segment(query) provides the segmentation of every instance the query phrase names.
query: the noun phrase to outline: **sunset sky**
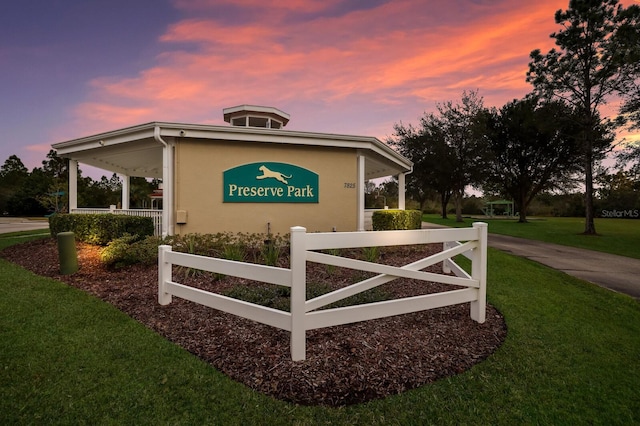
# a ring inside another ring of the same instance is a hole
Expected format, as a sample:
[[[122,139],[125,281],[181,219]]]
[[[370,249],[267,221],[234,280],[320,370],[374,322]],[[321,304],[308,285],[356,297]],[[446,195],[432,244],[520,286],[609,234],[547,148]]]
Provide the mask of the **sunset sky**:
[[[14,0],[0,3],[0,125],[3,131],[0,141],[0,163],[16,153],[30,170],[41,163],[53,143],[151,121],[223,124],[222,108],[245,104],[273,106],[292,115],[286,129],[374,136],[383,140],[392,135],[394,123],[416,123],[423,113],[433,111],[436,103],[460,99],[463,90],[478,90],[486,105],[499,107],[532,91],[525,79],[530,52],[539,47],[544,53],[554,46],[549,34],[558,29],[553,20],[555,10],[567,8],[568,0],[281,0]]]

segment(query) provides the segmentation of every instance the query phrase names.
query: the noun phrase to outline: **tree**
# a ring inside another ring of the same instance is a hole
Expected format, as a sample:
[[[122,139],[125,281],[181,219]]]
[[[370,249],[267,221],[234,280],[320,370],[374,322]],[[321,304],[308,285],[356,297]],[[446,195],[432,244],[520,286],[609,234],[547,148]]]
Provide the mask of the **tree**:
[[[15,155],[11,155],[0,168],[0,214],[3,214],[8,211],[8,200],[12,198],[17,191],[21,188],[24,181],[28,178],[29,174],[28,170],[24,165],[20,158]]]
[[[487,124],[487,137],[489,150],[491,155],[488,167],[489,174],[483,188],[499,192],[512,198],[519,213],[519,222],[526,222],[527,210],[534,197],[543,191],[550,190],[564,185],[580,168],[579,148],[575,137],[577,129],[571,116],[571,110],[562,102],[541,103],[537,96],[530,96],[520,100],[514,100],[491,114]]]
[[[56,150],[50,150],[46,156],[46,159],[42,161],[42,169],[44,173],[56,179],[63,180],[67,181],[68,177],[68,161],[64,158],[58,156]]]
[[[68,160],[58,156],[56,150],[50,150],[42,164],[42,171],[44,175],[49,180],[48,185],[40,190],[36,197],[40,204],[46,208],[50,212],[68,212]]]
[[[626,146],[624,150],[618,152],[617,157],[617,163],[618,167],[623,168],[628,168],[630,173],[636,177],[636,179],[640,178],[640,141],[633,143]]]
[[[413,168],[411,173],[406,176],[405,187],[406,194],[412,199],[418,202],[421,210],[422,210],[426,201],[426,194],[431,186],[431,181],[429,174],[430,168],[425,164],[429,162],[428,149],[429,145],[425,139],[424,135],[418,134],[418,131],[411,125],[406,126],[401,123],[393,125],[395,132],[393,137],[386,142],[393,147],[404,156],[410,159],[413,163]]]
[[[107,208],[111,205],[116,205],[120,202],[121,198],[122,183],[117,175],[114,172],[108,180],[106,176],[102,176],[99,181],[90,180],[87,184],[87,188],[82,192],[82,198],[78,200],[86,207],[103,208]]]
[[[624,101],[621,106],[620,111],[625,124],[629,124],[629,130],[640,130],[640,47],[640,33],[636,27],[631,25],[623,27],[621,37],[625,38],[627,45],[636,47],[635,49],[631,49],[626,53],[629,64],[635,64],[635,82],[629,85],[633,87],[630,92],[624,93]],[[637,15],[639,6],[635,4],[635,8],[629,8],[626,13],[636,16],[636,24],[638,20]]]
[[[456,207],[456,222],[462,222],[462,204],[465,188],[469,186],[477,185],[484,179],[486,155],[484,134],[485,130],[486,110],[483,105],[483,100],[476,91],[468,92],[464,91],[460,103],[447,102],[437,106],[439,116],[436,121],[437,125],[441,128],[448,151],[451,168],[449,172],[451,177],[451,187]]]
[[[46,189],[51,182],[47,177],[43,175],[42,169],[36,168],[30,173],[19,158],[15,154],[8,158],[0,169],[0,211],[4,214],[8,214],[16,216],[35,215],[46,213],[45,207],[39,202],[38,197],[46,192]]]
[[[3,184],[15,186],[21,184],[24,179],[28,174],[28,169],[24,165],[20,158],[15,155],[11,155],[0,168],[0,178]]]
[[[142,177],[131,177],[130,180],[130,190],[129,188],[130,206],[132,208],[150,208],[150,200],[149,196],[153,191],[154,188],[151,182]]]
[[[626,123],[629,123],[629,130],[637,129],[636,130],[640,129],[640,87],[635,93],[627,97],[625,101],[622,105],[620,111],[623,116]],[[638,59],[638,63],[640,63],[640,59]]]
[[[25,179],[20,187],[7,202],[7,210],[9,214],[16,216],[32,216],[41,215],[47,213],[46,207],[42,205],[38,199],[41,195],[46,194],[48,189],[52,182],[51,178],[40,168],[35,167],[32,171]]]
[[[58,181],[53,183],[48,187],[47,192],[36,197],[36,199],[48,212],[55,213],[64,213],[68,212],[68,199],[67,184]]]
[[[631,173],[623,170],[619,170],[614,174],[601,174],[597,179],[599,186],[598,192],[600,209],[612,211],[617,210],[622,212],[637,210],[640,206],[640,182],[634,179]],[[626,217],[635,217],[633,214]]]
[[[398,208],[399,189],[399,185],[398,181],[396,177],[391,177],[381,183],[379,187],[381,191],[380,190],[380,195],[384,195],[385,198],[383,200],[384,205],[393,208]]]
[[[395,132],[394,138],[388,141],[393,146],[402,154],[414,163],[412,173],[406,176],[406,192],[413,200],[418,202],[422,211],[427,200],[431,198],[435,191],[440,197],[442,218],[447,218],[447,206],[452,193],[452,185],[450,172],[452,155],[443,135],[433,114],[425,116],[421,120],[421,126],[419,130],[410,125],[406,126],[401,123],[394,126]]]
[[[602,107],[615,96],[631,96],[638,90],[637,81],[640,69],[638,63],[640,48],[640,7],[634,5],[625,9],[615,0],[571,0],[566,11],[558,10],[555,14],[555,22],[563,28],[551,34],[559,49],[552,49],[544,56],[538,49],[531,52],[527,81],[533,84],[536,92],[543,96],[564,100],[572,105],[579,117],[578,124],[581,129],[580,138],[585,179],[585,234],[596,234],[594,219],[593,189],[594,152],[596,148],[598,135],[615,125],[620,125],[621,121],[601,118]]]
[[[407,188],[414,194],[419,192],[422,200],[426,200],[427,188],[435,189],[441,196],[442,216],[446,218],[446,206],[451,196],[455,198],[457,222],[462,222],[462,200],[467,186],[480,184],[483,176],[486,150],[483,149],[486,112],[482,100],[477,91],[468,92],[464,91],[460,102],[456,103],[450,101],[436,106],[437,113],[426,114],[421,120],[421,128],[417,130],[411,126],[395,125],[395,137],[391,142],[400,152],[414,162],[414,171],[409,176],[410,182]]]
[[[520,213],[519,222],[526,222],[526,211],[533,198],[543,191],[566,188],[572,186],[572,177],[581,170],[581,161],[580,150],[576,139],[577,131],[571,108],[559,101],[542,103],[538,97],[530,96],[520,100],[514,100],[492,114],[487,126],[487,135],[491,159],[488,167],[489,173],[484,188],[489,188],[508,196],[515,201],[516,208]]]

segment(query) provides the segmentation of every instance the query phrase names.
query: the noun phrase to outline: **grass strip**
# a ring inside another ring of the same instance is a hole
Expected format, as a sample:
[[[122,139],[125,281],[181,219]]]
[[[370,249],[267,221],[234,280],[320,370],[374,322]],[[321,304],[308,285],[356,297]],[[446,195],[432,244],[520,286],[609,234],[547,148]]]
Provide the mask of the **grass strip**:
[[[464,218],[464,222],[460,223],[456,222],[454,217],[443,219],[437,215],[423,215],[423,221],[453,227],[469,227],[471,223],[479,221],[489,223],[489,233],[500,234],[581,248],[640,259],[640,220],[622,219],[596,218],[595,223],[598,235],[583,235],[584,227],[584,218],[549,217],[541,218],[530,218],[528,223],[520,223],[512,219],[480,219]]]

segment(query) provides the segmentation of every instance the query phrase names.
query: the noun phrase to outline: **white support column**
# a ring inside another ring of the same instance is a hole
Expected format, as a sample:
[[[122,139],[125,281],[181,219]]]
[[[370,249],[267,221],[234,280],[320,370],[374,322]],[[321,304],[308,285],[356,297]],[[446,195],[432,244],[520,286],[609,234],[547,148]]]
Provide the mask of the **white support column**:
[[[174,233],[174,173],[175,168],[174,161],[174,143],[173,139],[169,142],[165,141],[161,135],[160,127],[156,126],[154,130],[154,139],[163,145],[163,173],[162,177],[163,181],[163,199],[162,222],[162,236],[173,235]]]
[[[405,180],[405,173],[400,173],[398,176],[398,208],[401,210],[405,210],[405,189],[406,191],[405,185],[406,187]]]
[[[130,202],[130,178],[128,175],[120,174],[122,181],[122,185],[121,208],[128,211]]]
[[[357,158],[357,226],[357,231],[365,231],[365,217],[364,213],[365,207],[365,158],[363,155],[359,154]]]
[[[172,209],[170,193],[173,189],[173,185],[171,183],[172,176],[171,176],[169,163],[172,161],[172,157],[170,153],[171,148],[168,144],[163,147],[163,170],[162,185],[163,189],[162,218],[162,236],[165,237],[171,234],[169,227],[170,215],[169,213]]]
[[[174,148],[173,143],[169,142],[163,149],[164,156],[163,161],[163,214],[162,225],[163,229],[162,236],[174,235],[174,189],[174,157],[173,152]]]
[[[69,178],[68,187],[68,193],[69,209],[69,213],[78,208],[77,207],[77,177],[78,161],[70,159],[68,167],[68,180]]]
[[[174,159],[175,147],[173,142],[174,141],[170,142],[168,147],[169,153],[169,170],[170,182],[168,183],[169,191],[167,200],[168,218],[168,227],[167,227],[169,235],[175,235],[175,218],[174,214],[175,210],[175,163]]]

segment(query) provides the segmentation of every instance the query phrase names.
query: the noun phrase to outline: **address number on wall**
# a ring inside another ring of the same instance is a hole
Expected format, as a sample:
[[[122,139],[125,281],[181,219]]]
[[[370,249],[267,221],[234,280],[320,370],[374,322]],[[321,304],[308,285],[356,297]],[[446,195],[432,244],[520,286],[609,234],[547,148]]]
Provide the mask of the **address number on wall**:
[[[344,184],[344,188],[356,188],[356,184],[351,182],[345,182]]]

